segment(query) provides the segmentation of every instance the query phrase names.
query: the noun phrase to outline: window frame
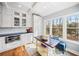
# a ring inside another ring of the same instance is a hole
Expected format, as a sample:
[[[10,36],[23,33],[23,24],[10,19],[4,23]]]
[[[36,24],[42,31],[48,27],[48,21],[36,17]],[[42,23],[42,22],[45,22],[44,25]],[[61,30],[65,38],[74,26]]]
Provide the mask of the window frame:
[[[60,34],[61,33],[57,34],[57,37],[63,38],[63,18],[61,17],[57,17],[52,19],[52,32],[53,32],[53,29],[58,29],[58,32],[61,28],[62,29],[61,36],[62,37],[59,36]],[[62,27],[57,27],[60,25],[61,24],[62,24]],[[56,27],[53,26],[53,25],[55,24],[55,26],[58,26]],[[52,33],[52,36],[54,36],[53,33]],[[61,22],[60,21],[61,19]],[[58,23],[57,24],[57,22],[58,22]],[[54,23],[54,22],[55,22],[55,23]]]
[[[69,20],[71,20],[71,21],[69,21],[69,22],[71,22],[71,24],[74,23],[75,25],[73,26],[72,25],[68,27],[68,19],[67,19],[67,38],[68,40],[72,40],[72,41],[79,41],[79,39],[77,35],[77,30],[79,30],[79,25],[76,25],[76,23],[78,23],[79,22],[78,17],[79,14],[74,14],[67,17],[71,17]],[[68,30],[71,30],[74,31],[74,33],[70,33],[70,34],[68,33]],[[72,36],[72,37],[68,37],[68,34],[71,36]],[[74,17],[74,19],[71,18]],[[73,35],[76,35],[73,37]],[[72,37],[74,38],[72,39]],[[70,24],[69,24],[70,25]]]
[[[72,16],[72,15],[79,15],[79,12],[75,12],[75,13],[67,14],[62,16],[53,17],[49,19],[52,20],[53,18],[59,18],[59,17],[62,17],[64,21],[63,21],[63,36],[61,40],[63,39],[67,41],[73,42],[72,43],[76,43],[76,44],[79,44],[77,41],[70,40],[67,38],[67,19],[66,19],[68,16]],[[52,26],[50,26],[50,32],[52,32],[51,28],[52,28]],[[46,32],[46,29],[43,30]],[[78,28],[79,28],[79,24],[78,24]],[[51,36],[53,35],[50,33]],[[78,22],[79,22],[79,19]],[[52,23],[50,24],[51,25]],[[45,24],[45,23],[44,24]],[[45,25],[44,26],[45,26]],[[46,34],[45,35],[46,35]]]

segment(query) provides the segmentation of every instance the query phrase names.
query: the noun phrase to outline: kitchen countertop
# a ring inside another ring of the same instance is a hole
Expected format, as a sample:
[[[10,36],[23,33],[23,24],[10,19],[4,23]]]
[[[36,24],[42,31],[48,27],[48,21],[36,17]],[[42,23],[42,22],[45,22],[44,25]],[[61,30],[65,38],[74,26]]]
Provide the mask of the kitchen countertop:
[[[51,47],[51,49],[55,47],[56,46],[51,45],[50,43],[44,42],[43,42],[39,36],[38,36],[34,38],[38,39],[36,40],[46,45],[47,46]],[[74,54],[69,51],[65,51],[63,55],[64,56],[78,56]],[[41,54],[45,55],[48,53],[46,51],[46,54],[44,52],[42,53],[41,51]],[[39,49],[41,49],[40,47]]]
[[[37,40],[41,42],[47,46],[51,47],[52,48],[53,48],[57,45],[51,44],[47,41],[48,42],[43,42],[41,38],[38,37],[40,36],[34,38],[38,39]],[[44,38],[43,37],[43,39],[44,39]]]
[[[15,35],[25,34],[29,34],[26,32],[20,32],[16,33],[10,33],[4,34],[0,34],[0,37],[8,36]]]

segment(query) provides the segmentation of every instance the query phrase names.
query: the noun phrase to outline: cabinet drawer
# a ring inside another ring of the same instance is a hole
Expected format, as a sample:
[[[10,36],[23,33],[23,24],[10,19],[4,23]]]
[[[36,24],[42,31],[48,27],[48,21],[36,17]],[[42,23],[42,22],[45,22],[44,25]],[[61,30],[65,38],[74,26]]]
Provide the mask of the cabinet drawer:
[[[21,43],[23,42],[20,41],[16,41],[11,43],[6,44],[5,43],[3,47],[5,51],[8,50],[13,49],[22,45]]]

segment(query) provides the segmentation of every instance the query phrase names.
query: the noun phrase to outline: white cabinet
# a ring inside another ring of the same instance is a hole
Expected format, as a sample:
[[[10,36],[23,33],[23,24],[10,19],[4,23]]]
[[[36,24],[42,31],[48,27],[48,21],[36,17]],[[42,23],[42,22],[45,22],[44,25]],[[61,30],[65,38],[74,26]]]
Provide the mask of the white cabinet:
[[[33,22],[34,20],[33,19],[32,10],[29,12],[28,12],[26,16],[27,16],[27,22],[26,20],[27,27],[33,27]]]
[[[26,27],[26,12],[21,10],[9,7],[4,6],[0,6],[0,27],[24,27],[22,26]]]
[[[21,37],[22,44],[23,42],[24,44],[28,42],[27,39],[27,34],[22,34]]]
[[[22,13],[22,26],[26,26],[26,14],[24,13]]]
[[[13,24],[14,22],[14,27],[20,27],[21,25],[21,20],[20,11],[13,10],[13,22],[14,20]]]
[[[18,9],[16,10],[17,9],[13,9],[13,21],[14,27],[26,27],[26,12],[23,11]]]
[[[12,27],[13,25],[13,10],[10,8],[2,7],[2,16],[1,14],[2,18],[0,21],[1,21],[1,27]]]
[[[13,18],[13,9],[5,7],[6,6],[1,6],[0,8],[1,8],[0,21],[0,27],[13,27],[14,23]]]
[[[22,34],[21,36],[22,42],[26,44],[31,43],[32,43],[33,37],[33,33],[28,33],[26,34]]]
[[[6,40],[4,39],[8,39],[9,41],[10,38],[3,37],[5,38],[1,41],[0,42],[4,42],[2,44],[3,49],[2,52],[5,51],[13,49],[23,45],[22,40],[20,37],[19,40],[16,40],[11,42],[11,41],[7,43],[6,44]]]
[[[4,41],[3,48],[4,50],[2,51],[4,51],[16,48],[22,45],[21,40],[13,42],[7,44],[6,45]]]
[[[2,6],[0,4],[0,26],[1,28],[1,24],[2,14]]]
[[[13,42],[7,43],[5,43],[5,37],[0,37],[0,52],[3,52],[8,50],[13,49],[22,45],[27,44],[32,42],[33,37],[33,33],[29,33],[27,34],[21,34],[20,36],[20,40],[17,40]]]
[[[5,44],[5,38],[3,41],[3,50],[1,51],[5,51],[8,50],[13,49],[22,45],[26,44],[31,43],[33,38],[33,34],[31,33],[27,34],[21,34],[20,36],[20,40],[9,43]]]
[[[3,48],[3,43],[4,37],[0,37],[0,52],[2,52]]]

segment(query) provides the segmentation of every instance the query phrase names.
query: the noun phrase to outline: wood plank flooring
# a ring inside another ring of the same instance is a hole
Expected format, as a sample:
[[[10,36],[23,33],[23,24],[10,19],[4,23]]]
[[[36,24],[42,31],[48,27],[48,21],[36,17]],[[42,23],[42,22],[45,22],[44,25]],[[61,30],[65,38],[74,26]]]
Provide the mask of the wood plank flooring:
[[[18,47],[14,49],[0,53],[0,56],[29,56],[29,55],[26,50],[25,47],[26,46],[22,46]]]

